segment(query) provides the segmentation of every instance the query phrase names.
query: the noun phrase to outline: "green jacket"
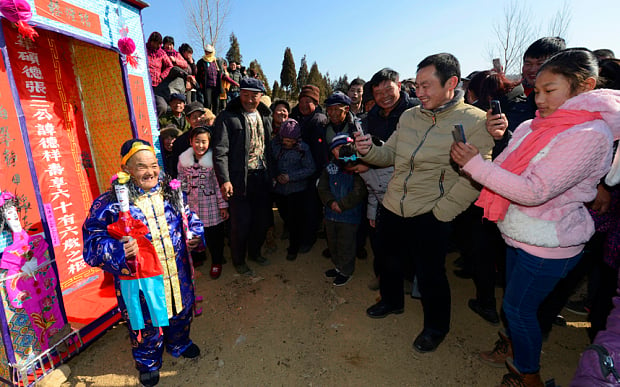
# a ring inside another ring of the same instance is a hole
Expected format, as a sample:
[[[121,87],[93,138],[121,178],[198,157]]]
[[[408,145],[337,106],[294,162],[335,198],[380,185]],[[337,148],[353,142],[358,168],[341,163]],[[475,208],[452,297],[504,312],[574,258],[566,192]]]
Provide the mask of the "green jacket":
[[[191,126],[184,113],[182,113],[181,118],[176,118],[169,110],[160,117],[158,121],[159,122],[160,130],[171,124],[176,126],[180,131],[185,132],[191,129]]]
[[[432,211],[437,219],[444,222],[450,221],[467,208],[478,197],[480,188],[474,185],[470,179],[459,173],[459,167],[450,159],[450,147],[453,142],[452,131],[455,124],[462,124],[467,142],[477,147],[484,158],[490,160],[494,141],[487,131],[485,124],[485,112],[463,102],[462,93],[458,93],[454,99],[445,105],[433,111],[426,110],[419,106],[408,109],[401,116],[396,130],[383,146],[373,146],[362,159],[366,162],[382,167],[394,166],[395,170],[390,180],[383,201],[384,207],[396,214],[405,217],[412,217]]]

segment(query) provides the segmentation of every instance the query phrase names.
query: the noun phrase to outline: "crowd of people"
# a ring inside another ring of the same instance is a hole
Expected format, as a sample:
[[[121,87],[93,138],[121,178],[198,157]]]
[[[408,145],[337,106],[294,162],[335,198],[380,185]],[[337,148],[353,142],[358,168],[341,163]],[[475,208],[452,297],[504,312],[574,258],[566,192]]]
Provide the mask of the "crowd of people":
[[[254,276],[252,265],[270,265],[262,250],[275,223],[272,208],[276,204],[288,244],[285,257],[289,262],[310,251],[319,236],[326,235],[328,248],[321,252],[334,266],[323,274],[336,286],[345,286],[354,276],[356,259],[367,259],[366,242],[370,241],[375,278],[368,286],[380,292],[380,299],[366,310],[367,317],[378,318],[403,313],[406,293],[421,298],[424,328],[414,339],[413,348],[420,353],[434,352],[451,330],[451,293],[444,260],[449,249],[461,251],[462,277],[473,278],[477,292],[467,306],[488,323],[504,326],[493,349],[479,354],[483,363],[508,369],[501,386],[544,386],[539,367],[542,342],[581,279],[589,277],[591,338],[606,328],[618,277],[618,183],[620,160],[613,161],[614,143],[620,136],[620,81],[620,63],[609,50],[567,49],[562,37],[544,37],[531,44],[523,56],[522,79],[512,81],[497,65],[462,77],[459,60],[447,52],[428,56],[417,64],[416,78],[401,82],[399,73],[387,67],[377,71],[367,83],[359,77],[321,102],[317,85],[303,85],[296,101],[278,100],[271,102],[260,79],[242,72],[239,64],[218,59],[212,46],[204,46],[204,56],[194,64],[192,47],[183,43],[176,52],[173,38],[153,32],[147,42],[149,70],[157,102],[164,173],[160,173],[152,146],[139,140],[129,140],[121,151],[122,167],[131,177],[130,212],[151,230],[150,238],[164,269],[169,307],[170,329],[146,328],[141,338],[132,330],[133,352],[143,385],[157,385],[164,341],[174,356],[196,357],[200,351],[189,339],[193,266],[207,261],[202,234],[211,258],[210,276],[216,280],[223,273],[225,239],[230,247],[232,265],[238,274]],[[105,224],[119,218],[118,198],[107,192],[96,203],[85,225],[86,261],[120,276],[135,271],[136,246],[131,238],[117,240],[106,234]],[[189,207],[179,205],[168,187],[178,180]],[[505,287],[500,314],[496,304],[495,286],[499,281]],[[170,334],[186,326],[185,334],[169,339]],[[143,313],[148,314],[148,299],[140,298]],[[165,223],[171,235],[157,231]],[[177,251],[175,269],[170,255]]]

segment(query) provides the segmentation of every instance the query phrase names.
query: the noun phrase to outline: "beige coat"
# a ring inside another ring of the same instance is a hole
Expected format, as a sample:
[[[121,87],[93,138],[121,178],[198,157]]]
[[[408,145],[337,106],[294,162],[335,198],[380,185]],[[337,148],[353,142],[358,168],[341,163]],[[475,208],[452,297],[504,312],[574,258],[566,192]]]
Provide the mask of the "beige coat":
[[[383,167],[393,165],[395,169],[383,200],[384,207],[396,214],[405,217],[412,217],[432,211],[437,219],[445,222],[450,221],[467,208],[478,197],[480,187],[475,186],[469,178],[459,174],[459,168],[450,158],[450,147],[453,141],[452,130],[455,124],[462,124],[467,142],[477,147],[484,158],[490,160],[494,141],[485,128],[485,113],[476,107],[465,104],[460,95],[448,103],[445,107],[430,111],[417,106],[405,111],[401,116],[396,130],[383,146],[373,146],[367,155],[362,158],[365,162]]]

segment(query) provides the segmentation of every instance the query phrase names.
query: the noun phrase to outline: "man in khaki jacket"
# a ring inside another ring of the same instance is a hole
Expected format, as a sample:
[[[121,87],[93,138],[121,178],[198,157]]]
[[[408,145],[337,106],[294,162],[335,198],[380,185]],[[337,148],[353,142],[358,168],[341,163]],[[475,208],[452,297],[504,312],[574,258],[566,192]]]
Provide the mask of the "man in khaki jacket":
[[[376,221],[378,237],[385,249],[383,269],[380,275],[381,301],[367,309],[367,316],[374,318],[382,318],[390,314],[401,314],[404,309],[403,270],[404,262],[412,260],[414,264],[424,312],[424,328],[413,343],[414,349],[422,353],[434,351],[447,335],[450,325],[450,289],[445,270],[445,259],[450,231],[450,222],[478,197],[479,191],[466,176],[461,175],[449,156],[454,125],[462,124],[466,141],[477,146],[484,157],[490,159],[494,141],[486,130],[484,112],[463,102],[463,90],[457,89],[460,77],[460,64],[452,54],[443,53],[426,57],[418,66],[416,80],[416,93],[422,105],[404,111],[401,116],[396,130],[383,146],[373,146],[369,135],[356,134],[356,143],[358,151],[364,161],[381,167],[394,166],[395,170],[391,179]]]

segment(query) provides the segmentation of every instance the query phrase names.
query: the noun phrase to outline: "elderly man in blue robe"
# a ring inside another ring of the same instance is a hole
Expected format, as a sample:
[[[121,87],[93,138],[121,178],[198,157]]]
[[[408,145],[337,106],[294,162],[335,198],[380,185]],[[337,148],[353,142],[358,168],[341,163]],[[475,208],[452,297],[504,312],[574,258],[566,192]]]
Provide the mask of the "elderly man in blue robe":
[[[153,301],[155,290],[149,286],[149,282],[139,283],[131,291],[135,293],[129,298],[121,296],[120,276],[124,279],[136,274],[136,265],[141,263],[138,244],[134,238],[127,236],[120,238],[111,231],[110,226],[118,222],[121,211],[121,205],[113,189],[95,199],[83,227],[84,245],[84,260],[91,266],[98,267],[114,275],[117,298],[122,315],[127,320],[133,315],[143,316],[143,329],[135,330],[128,324],[132,352],[142,385],[154,386],[158,383],[164,347],[173,357],[195,358],[200,355],[200,349],[189,338],[195,303],[194,287],[192,280],[192,265],[188,251],[203,246],[203,223],[184,203],[178,187],[169,177],[160,177],[160,170],[154,150],[148,142],[135,139],[125,142],[121,148],[121,169],[131,177],[127,185],[129,192],[129,213],[134,221],[142,222],[149,230],[144,236],[151,243],[163,272],[163,286],[168,324],[153,324],[153,317],[158,313]]]

